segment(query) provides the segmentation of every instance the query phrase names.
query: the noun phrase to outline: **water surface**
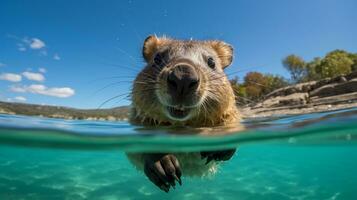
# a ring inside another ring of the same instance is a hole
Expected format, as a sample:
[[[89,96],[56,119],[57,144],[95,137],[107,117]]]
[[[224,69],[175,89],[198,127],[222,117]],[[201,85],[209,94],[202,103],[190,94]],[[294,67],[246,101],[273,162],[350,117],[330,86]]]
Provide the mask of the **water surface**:
[[[0,114],[0,199],[179,199],[356,199],[355,189],[357,184],[357,123],[357,108],[330,112],[249,120],[244,121],[247,130],[224,136],[206,137],[195,135],[167,134],[180,132],[195,133],[192,129],[171,130],[166,128],[157,128],[151,129],[132,126],[125,122],[103,122],[53,119]],[[126,158],[124,151],[153,152],[157,151],[174,152],[192,152],[204,150],[211,150],[238,147],[238,151],[231,160],[221,163],[218,174],[209,178],[196,178],[184,177],[182,186],[165,193],[158,189],[140,172],[133,168]],[[217,133],[225,129],[216,129]]]

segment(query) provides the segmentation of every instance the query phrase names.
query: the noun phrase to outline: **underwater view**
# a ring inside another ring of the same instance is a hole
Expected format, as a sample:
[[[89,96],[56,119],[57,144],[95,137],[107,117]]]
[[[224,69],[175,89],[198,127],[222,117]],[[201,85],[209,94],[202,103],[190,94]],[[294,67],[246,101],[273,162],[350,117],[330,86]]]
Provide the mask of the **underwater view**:
[[[329,112],[291,116],[282,116],[278,118],[264,118],[244,121],[247,130],[224,136],[171,135],[169,130],[156,129],[152,130],[130,125],[126,122],[104,122],[54,119],[9,115],[0,115],[0,199],[151,199],[155,198],[166,199],[351,199],[357,198],[355,187],[357,183],[357,142],[357,109],[350,109]],[[178,185],[167,193],[160,190],[129,162],[125,152],[191,152],[233,148],[237,146],[237,151],[230,160],[221,162],[215,175],[203,177],[186,177],[183,170],[182,186]]]

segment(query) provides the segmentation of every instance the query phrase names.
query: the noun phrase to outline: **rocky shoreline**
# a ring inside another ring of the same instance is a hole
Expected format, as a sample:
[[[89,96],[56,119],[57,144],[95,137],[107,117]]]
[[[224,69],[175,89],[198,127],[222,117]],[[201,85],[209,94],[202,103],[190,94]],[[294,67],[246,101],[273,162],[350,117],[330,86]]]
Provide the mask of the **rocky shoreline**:
[[[242,115],[246,118],[266,117],[274,115],[280,115],[301,114],[334,110],[357,107],[357,72],[354,72],[345,76],[340,76],[330,79],[325,79],[318,81],[313,81],[294,85],[278,89],[265,96],[263,100],[257,103],[248,105],[240,108]]]

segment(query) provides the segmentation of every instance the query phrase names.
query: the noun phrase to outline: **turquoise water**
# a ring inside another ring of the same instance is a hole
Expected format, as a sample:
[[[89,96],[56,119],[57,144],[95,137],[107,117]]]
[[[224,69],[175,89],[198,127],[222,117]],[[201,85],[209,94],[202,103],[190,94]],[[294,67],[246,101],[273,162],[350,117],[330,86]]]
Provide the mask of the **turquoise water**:
[[[149,129],[141,127],[134,127],[125,122],[102,122],[65,120],[7,115],[0,115],[0,199],[173,199],[356,199],[357,177],[357,109],[350,109],[331,112],[273,118],[257,119],[244,122],[248,130],[227,136],[207,137],[180,133],[195,133],[193,129],[171,129],[163,128]],[[222,162],[217,173],[213,176],[206,178],[182,177],[183,185],[166,193],[160,190],[149,181],[142,172],[135,169],[128,161],[124,152],[155,152],[159,151],[170,152],[192,152],[206,150],[213,150],[238,147],[238,150],[231,160]],[[225,130],[221,128],[212,131],[221,132]]]

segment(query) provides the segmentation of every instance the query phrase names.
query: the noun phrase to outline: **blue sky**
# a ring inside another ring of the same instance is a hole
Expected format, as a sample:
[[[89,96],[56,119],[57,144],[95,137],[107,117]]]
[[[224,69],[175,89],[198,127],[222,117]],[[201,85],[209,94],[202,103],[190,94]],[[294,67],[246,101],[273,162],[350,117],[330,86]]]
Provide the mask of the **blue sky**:
[[[239,1],[235,0],[225,1],[194,1],[186,0],[166,1],[162,0],[140,1],[68,1],[63,0],[53,1],[33,1],[3,0],[0,5],[0,100],[75,107],[80,108],[96,108],[105,100],[119,94],[124,94],[130,91],[131,81],[144,65],[141,55],[142,41],[150,34],[165,35],[181,39],[221,39],[235,46],[235,59],[231,67],[227,69],[227,73],[242,70],[237,75],[242,78],[247,71],[258,71],[266,73],[274,73],[289,77],[281,64],[282,57],[292,53],[299,55],[308,61],[317,56],[324,56],[327,52],[338,48],[357,53],[357,1],[351,0],[275,0],[265,1],[251,0]],[[109,107],[130,104],[128,100],[119,99],[109,103],[104,107]],[[103,87],[114,82],[118,83],[98,92]]]

